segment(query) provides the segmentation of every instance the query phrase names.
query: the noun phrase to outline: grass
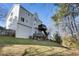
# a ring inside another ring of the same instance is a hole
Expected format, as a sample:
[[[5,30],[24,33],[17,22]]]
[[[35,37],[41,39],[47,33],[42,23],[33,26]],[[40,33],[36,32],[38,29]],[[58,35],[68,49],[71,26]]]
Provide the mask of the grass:
[[[55,42],[46,41],[40,40],[27,39],[19,38],[10,37],[4,36],[0,36],[0,52],[1,52],[3,53],[2,54],[7,55],[49,55],[53,52],[50,51],[53,51],[52,47],[55,47],[60,45]],[[3,50],[5,52],[2,52]],[[25,51],[26,49],[26,53]],[[21,52],[22,52],[22,53],[21,54]],[[0,54],[0,55],[1,55],[1,54]]]
[[[51,56],[53,55],[54,56],[54,55],[56,56],[59,55],[60,56],[60,55],[72,55],[72,53],[71,53],[73,51],[69,52],[70,50],[66,49],[66,48],[60,47],[60,45],[55,42],[50,42],[50,41],[43,41],[43,40],[32,40],[32,39],[14,38],[14,37],[0,36],[0,55],[8,55],[8,56],[14,55],[14,56],[21,55],[21,56],[29,55],[30,56],[32,55],[32,56],[35,56],[36,55],[46,56],[47,55],[47,56],[50,55]],[[73,55],[75,55],[75,52],[73,53]],[[79,53],[79,50],[78,50],[78,53]],[[79,54],[76,54],[76,55],[79,55]],[[76,51],[76,50],[75,50]]]
[[[36,45],[49,46],[57,46],[58,44],[54,42],[46,41],[38,40],[40,41],[36,40],[28,39],[19,38],[9,37],[5,36],[7,37],[1,36],[0,37],[0,45],[12,44],[16,44],[27,45]]]

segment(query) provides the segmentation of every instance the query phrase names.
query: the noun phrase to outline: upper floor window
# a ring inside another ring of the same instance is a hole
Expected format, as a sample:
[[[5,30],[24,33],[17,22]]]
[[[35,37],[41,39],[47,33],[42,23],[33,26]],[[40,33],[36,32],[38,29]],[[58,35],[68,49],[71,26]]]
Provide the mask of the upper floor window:
[[[14,13],[11,13],[11,17],[13,14]]]
[[[22,17],[21,16],[21,21],[24,22],[24,18]]]
[[[11,22],[12,22],[12,17],[8,20]]]
[[[34,24],[35,26],[35,23]]]
[[[31,16],[33,17],[33,13]]]
[[[26,20],[26,23],[28,23],[28,20]]]
[[[30,16],[29,12],[28,15],[29,16]]]
[[[17,19],[17,16],[15,16],[15,19]]]
[[[35,21],[37,21],[36,17],[35,16]]]
[[[12,23],[11,23],[7,26],[10,27],[12,26]]]
[[[27,16],[27,12],[25,15]]]

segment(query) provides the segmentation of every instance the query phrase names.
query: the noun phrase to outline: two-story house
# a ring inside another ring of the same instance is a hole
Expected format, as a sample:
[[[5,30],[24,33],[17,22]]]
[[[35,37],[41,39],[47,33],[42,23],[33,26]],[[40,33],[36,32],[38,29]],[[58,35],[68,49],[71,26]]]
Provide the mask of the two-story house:
[[[15,37],[18,38],[27,38],[32,35],[36,30],[37,32],[37,29],[38,25],[42,24],[42,23],[38,17],[38,15],[37,14],[33,14],[27,10],[19,4],[14,4],[12,8],[10,10],[6,18],[6,29],[10,29],[15,30]]]

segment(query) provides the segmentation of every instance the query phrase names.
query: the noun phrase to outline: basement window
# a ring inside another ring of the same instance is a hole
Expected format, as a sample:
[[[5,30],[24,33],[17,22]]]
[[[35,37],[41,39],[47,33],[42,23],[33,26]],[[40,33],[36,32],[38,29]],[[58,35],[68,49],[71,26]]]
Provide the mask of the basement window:
[[[24,18],[22,17],[21,16],[21,21],[24,22]]]

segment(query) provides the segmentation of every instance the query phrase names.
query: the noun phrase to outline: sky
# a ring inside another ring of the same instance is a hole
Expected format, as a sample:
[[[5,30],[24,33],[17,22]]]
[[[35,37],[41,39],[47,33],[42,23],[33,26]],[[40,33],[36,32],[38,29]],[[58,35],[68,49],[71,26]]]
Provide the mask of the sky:
[[[43,23],[44,24],[49,28],[54,31],[55,29],[54,22],[51,18],[56,12],[56,11],[58,7],[56,6],[52,3],[53,4],[40,3],[24,3],[22,4],[21,2],[20,6],[21,5],[26,9],[32,13],[35,14],[33,13],[37,13],[39,18]],[[4,3],[0,3],[0,8],[1,6],[4,10],[5,8],[5,13],[7,14],[8,13],[10,9],[13,5],[12,3],[6,3],[8,4]],[[5,26],[6,20],[1,20],[0,22],[0,26]]]

